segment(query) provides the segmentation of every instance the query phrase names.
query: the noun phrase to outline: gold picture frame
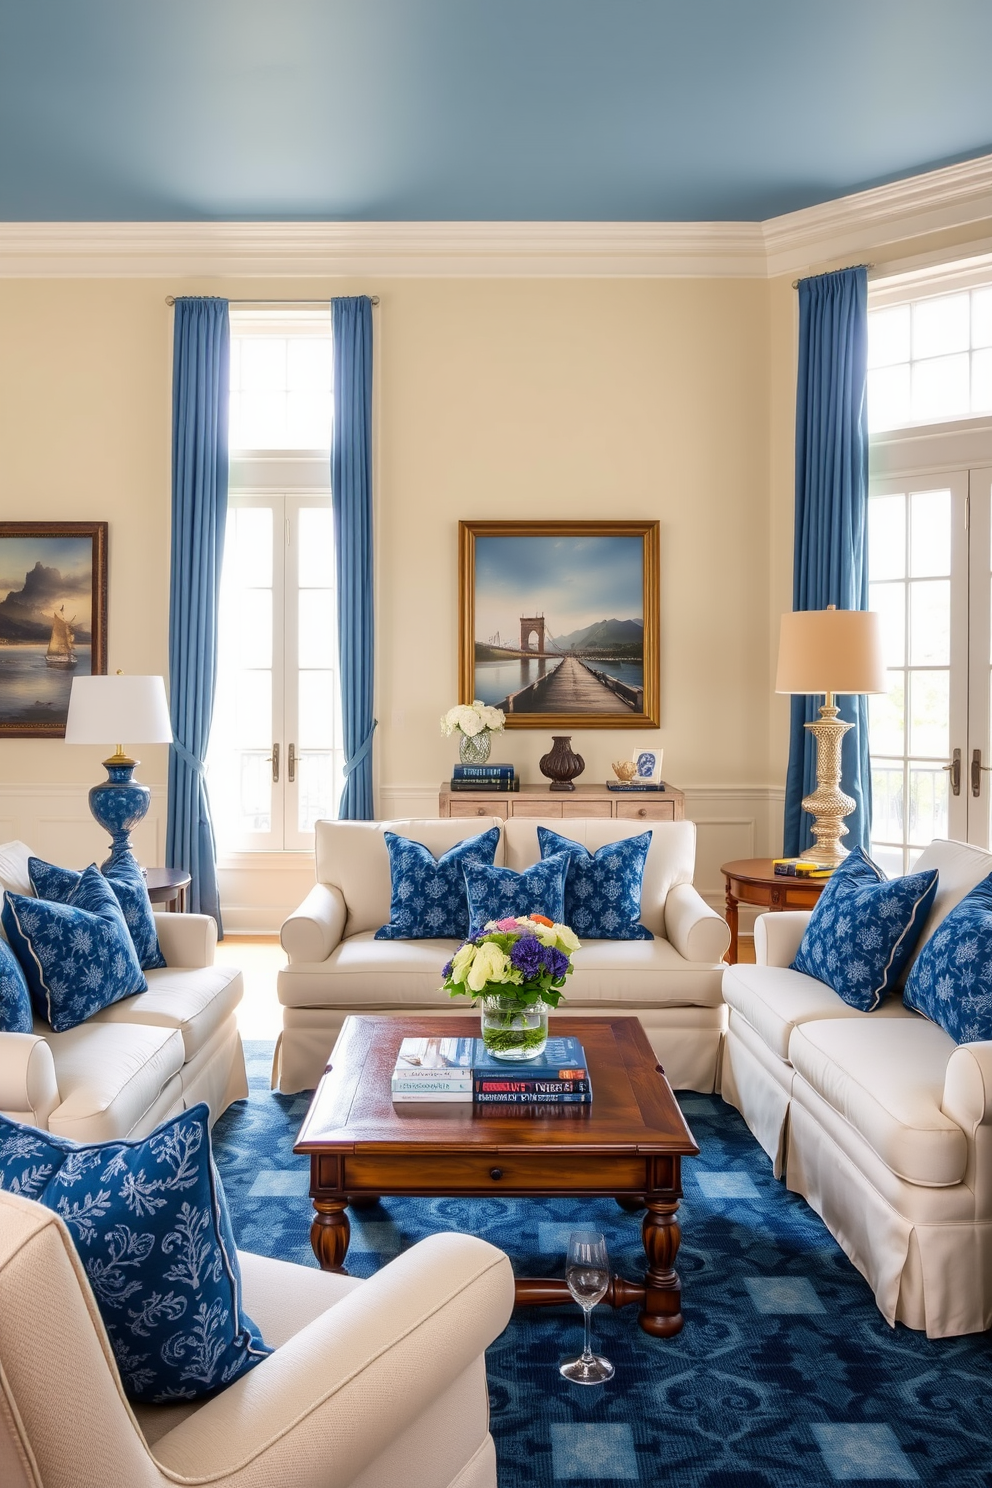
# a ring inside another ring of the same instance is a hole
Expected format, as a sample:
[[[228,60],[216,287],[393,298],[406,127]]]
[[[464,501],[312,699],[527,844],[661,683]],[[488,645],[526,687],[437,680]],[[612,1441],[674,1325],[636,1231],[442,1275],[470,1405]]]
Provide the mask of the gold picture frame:
[[[660,720],[660,523],[654,521],[464,521],[459,523],[459,693],[462,704],[479,699],[505,710],[507,727],[550,729],[658,727]]]

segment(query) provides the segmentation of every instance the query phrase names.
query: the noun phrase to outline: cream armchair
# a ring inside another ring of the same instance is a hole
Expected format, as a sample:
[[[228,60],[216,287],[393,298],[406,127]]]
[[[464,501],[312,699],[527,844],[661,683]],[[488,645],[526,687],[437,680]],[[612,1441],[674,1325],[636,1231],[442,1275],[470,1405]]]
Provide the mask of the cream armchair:
[[[513,1305],[513,1277],[506,1255],[475,1237],[447,1234],[428,1237],[366,1282],[242,1253],[245,1306],[276,1351],[247,1375],[207,1401],[132,1407],[125,1397],[102,1321],[68,1233],[57,1215],[37,1204],[0,1192],[0,1482],[7,1488],[152,1488],[209,1483],[215,1488],[449,1488],[496,1488],[495,1448],[489,1432],[484,1350],[505,1327]]]

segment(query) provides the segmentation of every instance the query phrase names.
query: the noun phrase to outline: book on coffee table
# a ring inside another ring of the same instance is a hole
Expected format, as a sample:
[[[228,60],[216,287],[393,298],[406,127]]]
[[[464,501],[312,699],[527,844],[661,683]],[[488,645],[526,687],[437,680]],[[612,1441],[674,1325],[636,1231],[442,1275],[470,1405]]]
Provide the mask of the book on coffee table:
[[[482,1039],[403,1038],[391,1078],[391,1091],[394,1101],[476,1101],[483,1104],[562,1103],[589,1103],[593,1097],[585,1054],[578,1039],[552,1036],[541,1055],[518,1063],[497,1059],[489,1053]]]

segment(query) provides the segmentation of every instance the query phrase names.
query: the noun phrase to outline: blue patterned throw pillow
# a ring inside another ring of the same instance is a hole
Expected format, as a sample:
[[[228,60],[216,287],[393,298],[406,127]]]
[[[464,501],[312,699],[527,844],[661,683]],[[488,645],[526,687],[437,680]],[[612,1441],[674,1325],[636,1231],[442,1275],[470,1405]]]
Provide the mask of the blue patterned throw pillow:
[[[650,940],[655,937],[639,920],[643,874],[652,835],[651,831],[606,845],[593,854],[583,845],[538,825],[537,834],[543,860],[561,851],[570,855],[565,885],[564,920],[582,939]]]
[[[569,854],[561,853],[545,859],[520,873],[501,867],[465,864],[464,874],[468,895],[470,937],[480,933],[488,921],[536,913],[542,914],[556,923],[564,922],[564,886],[569,860]]]
[[[992,1040],[992,878],[991,874],[967,894],[944,919],[922,948],[909,976],[904,993],[905,1004],[939,1025],[958,1043]]]
[[[115,893],[94,864],[85,870],[66,903],[55,903],[5,892],[2,914],[3,927],[25,975],[36,1012],[48,1021],[55,1032],[62,1032],[78,1025],[94,1013],[120,999],[148,988]]]
[[[33,1029],[33,1010],[28,986],[22,969],[7,941],[0,936],[0,1032],[15,1033],[31,1033]]]
[[[861,848],[855,848],[828,880],[813,911],[792,968],[827,983],[850,1006],[864,1012],[872,1012],[896,984],[917,943],[936,893],[938,873],[934,870],[888,880]]]
[[[463,868],[468,863],[492,865],[499,839],[499,828],[495,827],[457,844],[439,858],[420,843],[387,831],[384,835],[390,860],[391,890],[390,922],[375,932],[375,940],[435,938],[466,938],[469,927],[468,903]]]
[[[206,1103],[199,1103],[143,1139],[81,1144],[0,1117],[0,1188],[39,1202],[59,1214],[67,1225],[96,1298],[128,1397],[147,1403],[199,1398],[244,1374],[270,1353],[253,1321],[242,1311],[241,1274],[224,1194],[211,1157]]]
[[[144,877],[136,863],[125,861],[110,867],[104,875],[113,890],[121,909],[142,970],[164,968],[166,962],[159,945],[153,912]],[[66,904],[83,875],[73,870],[61,868],[32,856],[28,863],[31,884],[38,898]]]

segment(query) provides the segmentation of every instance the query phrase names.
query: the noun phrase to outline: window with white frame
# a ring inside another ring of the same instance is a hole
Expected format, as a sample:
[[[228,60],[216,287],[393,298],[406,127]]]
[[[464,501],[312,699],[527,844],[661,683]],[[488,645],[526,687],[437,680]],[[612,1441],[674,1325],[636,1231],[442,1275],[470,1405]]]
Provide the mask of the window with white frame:
[[[329,476],[332,393],[331,324],[329,306],[310,310],[231,310],[230,492],[221,588],[218,681],[208,760],[208,776],[216,834],[220,851],[302,849],[312,845],[315,820],[336,815],[344,765],[339,692],[334,543]]]
[[[992,284],[930,294],[868,310],[868,415],[871,432],[992,415]]]

